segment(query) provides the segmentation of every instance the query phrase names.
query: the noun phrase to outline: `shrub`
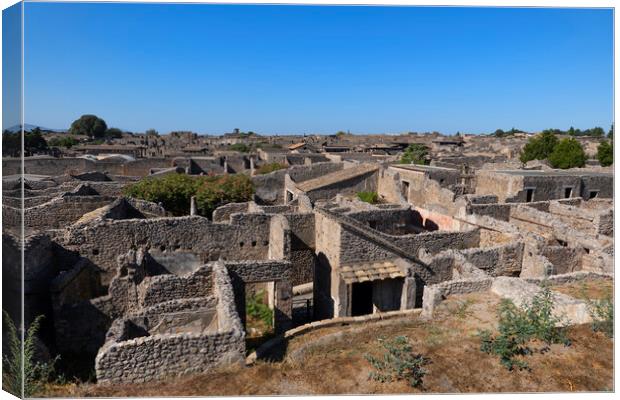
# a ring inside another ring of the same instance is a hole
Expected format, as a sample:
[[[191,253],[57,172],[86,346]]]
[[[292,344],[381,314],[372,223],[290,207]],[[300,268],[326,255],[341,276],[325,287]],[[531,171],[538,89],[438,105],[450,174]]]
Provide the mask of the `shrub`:
[[[366,354],[365,357],[374,369],[369,375],[371,379],[382,382],[391,382],[394,380],[407,380],[410,386],[414,387],[421,386],[423,378],[428,371],[423,366],[429,363],[429,359],[419,354],[414,354],[412,345],[409,343],[409,339],[404,336],[398,336],[390,340],[382,338],[378,339],[385,351],[382,359]]]
[[[183,174],[170,174],[159,177],[149,177],[127,187],[123,191],[126,196],[137,198],[156,203],[161,203],[164,208],[176,216],[188,215],[190,210],[190,202],[191,196],[195,195],[202,177],[195,177]]]
[[[58,137],[50,139],[48,143],[49,146],[56,147],[63,147],[70,148],[75,145],[76,145],[80,142],[72,136],[67,136],[63,137]]]
[[[550,165],[555,168],[565,169],[584,166],[587,158],[581,144],[576,140],[572,138],[568,138],[562,140],[557,144],[548,158]]]
[[[197,212],[203,216],[210,217],[215,208],[231,202],[242,202],[251,200],[253,192],[253,186],[250,178],[244,175],[194,176],[182,174],[171,174],[160,177],[153,177],[147,178],[125,188],[123,193],[127,196],[162,204],[165,209],[176,216],[189,215],[191,196],[196,196]]]
[[[250,151],[250,147],[245,144],[241,143],[236,143],[229,146],[229,150],[234,151],[236,151],[246,153]]]
[[[423,165],[427,163],[428,150],[426,146],[421,144],[415,143],[409,145],[405,150],[401,157],[400,164],[416,164]]]
[[[502,364],[511,371],[516,367],[520,369],[527,369],[529,365],[524,361],[515,357],[531,354],[533,350],[529,345],[532,340],[537,339],[547,344],[541,351],[548,351],[548,344],[557,343],[570,344],[562,328],[556,326],[562,322],[562,318],[553,316],[553,296],[550,289],[547,285],[543,285],[542,290],[533,298],[531,303],[523,309],[516,306],[509,300],[505,299],[501,302],[498,310],[499,322],[499,335],[493,336],[489,330],[480,331],[479,336],[481,340],[481,351],[499,356]]]
[[[22,395],[22,382],[23,384],[23,397],[32,397],[36,394],[42,391],[45,383],[49,382],[50,378],[54,372],[54,365],[58,357],[49,364],[35,361],[35,346],[36,336],[40,328],[41,321],[45,316],[39,315],[31,324],[25,335],[23,347],[15,325],[7,312],[3,310],[3,319],[8,340],[8,350],[3,356],[3,362],[2,381],[3,389],[19,397]]]
[[[593,330],[602,332],[609,337],[613,339],[614,319],[614,307],[612,294],[610,291],[602,300],[587,300],[588,310],[593,320],[592,327]]]
[[[248,317],[260,320],[269,328],[273,327],[273,311],[263,301],[265,293],[262,289],[253,295],[247,296],[246,301],[246,312]]]
[[[613,145],[606,141],[602,141],[599,145],[597,149],[597,158],[603,167],[609,166],[613,164]]]
[[[250,201],[254,192],[252,181],[248,176],[240,174],[225,175],[205,177],[201,181],[196,192],[196,198],[197,210],[199,214],[207,217],[211,217],[213,211],[218,207],[231,202],[243,202]]]
[[[257,173],[261,175],[263,174],[267,174],[281,169],[286,169],[287,167],[286,165],[279,163],[275,162],[275,163],[264,164],[257,169]]]
[[[92,138],[102,138],[107,130],[107,126],[106,122],[102,119],[94,115],[83,115],[72,123],[70,128],[69,133],[73,135],[84,135],[88,136]]]
[[[357,195],[358,199],[364,202],[371,204],[377,204],[379,201],[379,197],[377,193],[375,192],[371,192],[361,191],[363,192],[358,192]]]
[[[543,131],[542,133],[532,138],[530,138],[522,150],[520,156],[520,161],[524,163],[533,160],[543,160],[548,158],[558,143],[558,139],[552,131]]]

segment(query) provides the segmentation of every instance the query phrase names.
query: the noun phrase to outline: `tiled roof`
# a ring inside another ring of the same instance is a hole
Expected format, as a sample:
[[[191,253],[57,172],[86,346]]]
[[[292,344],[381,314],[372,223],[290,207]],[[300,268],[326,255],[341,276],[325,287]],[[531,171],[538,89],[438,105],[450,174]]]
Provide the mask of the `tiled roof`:
[[[405,272],[391,260],[368,262],[342,266],[340,268],[340,277],[348,284],[359,282],[372,281],[393,278],[406,277]]]

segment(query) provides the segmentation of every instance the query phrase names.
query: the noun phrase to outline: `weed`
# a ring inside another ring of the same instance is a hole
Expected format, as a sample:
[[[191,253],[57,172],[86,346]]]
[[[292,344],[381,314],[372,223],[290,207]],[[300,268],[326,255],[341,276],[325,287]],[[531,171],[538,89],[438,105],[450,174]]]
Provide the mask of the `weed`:
[[[407,380],[410,386],[417,387],[421,385],[423,377],[426,375],[427,371],[424,367],[430,360],[420,354],[414,354],[412,346],[406,336],[397,336],[389,341],[384,338],[377,339],[385,351],[382,360],[366,353],[365,357],[375,370],[369,374],[369,378],[382,382],[391,382],[394,380]]]
[[[609,337],[613,339],[614,319],[614,305],[611,290],[608,291],[603,299],[599,300],[590,300],[585,295],[586,288],[582,287],[583,296],[586,300],[589,313],[593,319],[592,328],[593,330],[602,332]]]
[[[373,192],[361,191],[363,192],[358,192],[357,195],[358,199],[364,202],[371,204],[375,204],[379,203],[379,196],[377,192]]]
[[[458,304],[455,309],[450,310],[451,314],[457,318],[460,319],[464,319],[470,316],[474,313],[470,310],[470,306],[475,302],[469,299],[462,302],[458,302]]]
[[[246,312],[249,317],[260,320],[268,327],[271,328],[273,324],[273,312],[263,301],[265,294],[264,290],[261,290],[256,293],[247,297],[246,300]]]
[[[19,397],[31,397],[42,390],[45,384],[49,382],[54,372],[54,365],[58,359],[58,357],[49,364],[35,361],[35,355],[36,335],[39,330],[43,315],[39,315],[31,324],[25,335],[23,346],[14,323],[6,311],[3,310],[3,319],[7,330],[8,340],[8,349],[7,353],[3,355],[3,389]]]
[[[499,356],[501,363],[509,369],[528,369],[528,364],[524,361],[515,357],[531,354],[533,350],[529,345],[532,340],[537,339],[547,344],[540,352],[548,351],[550,343],[562,343],[567,346],[571,344],[563,329],[557,326],[562,323],[562,318],[553,316],[553,296],[548,285],[543,284],[541,290],[523,310],[509,300],[505,299],[501,302],[498,310],[499,322],[499,335],[493,336],[489,330],[479,331],[478,335],[481,340],[481,351]]]

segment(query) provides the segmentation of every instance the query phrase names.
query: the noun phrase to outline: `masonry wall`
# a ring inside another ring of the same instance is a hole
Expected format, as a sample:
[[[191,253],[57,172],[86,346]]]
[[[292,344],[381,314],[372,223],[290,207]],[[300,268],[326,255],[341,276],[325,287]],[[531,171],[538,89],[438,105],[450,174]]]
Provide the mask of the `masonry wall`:
[[[343,180],[335,184],[329,185],[307,192],[306,195],[313,201],[330,199],[339,194],[344,195],[354,195],[361,191],[372,192],[376,192],[378,185],[378,171],[374,171],[349,179]]]
[[[46,203],[30,208],[24,210],[24,227],[34,230],[42,230],[63,228],[75,222],[85,214],[108,204],[115,199],[107,196],[67,196],[56,198]]]
[[[231,260],[264,260],[268,257],[270,216],[261,214],[238,214],[230,224],[216,224],[201,216],[106,221],[86,229],[71,229],[63,239],[64,246],[68,249],[77,251],[102,270],[102,282],[107,285],[114,274],[117,256],[126,253],[132,248],[143,246],[154,248],[161,251],[190,250],[196,253],[204,262],[221,258]]]

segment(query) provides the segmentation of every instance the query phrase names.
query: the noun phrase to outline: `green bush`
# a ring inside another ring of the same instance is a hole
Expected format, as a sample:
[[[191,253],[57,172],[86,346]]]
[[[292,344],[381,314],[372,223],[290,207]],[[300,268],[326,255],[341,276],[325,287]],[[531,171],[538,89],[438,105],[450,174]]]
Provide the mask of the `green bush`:
[[[287,166],[281,163],[274,162],[274,163],[265,164],[261,166],[257,169],[257,174],[266,174],[279,170],[288,168]]]
[[[244,175],[194,176],[182,174],[170,174],[159,177],[149,177],[125,188],[123,193],[127,196],[162,204],[165,209],[176,216],[189,215],[191,197],[196,195],[197,212],[203,216],[210,217],[215,208],[231,202],[243,202],[252,200],[253,186],[250,178]]]
[[[241,143],[237,143],[230,145],[228,149],[231,151],[236,151],[246,153],[250,151],[250,147],[245,144]]]
[[[572,138],[568,138],[562,140],[557,144],[548,158],[550,165],[554,168],[566,169],[584,166],[587,158],[585,153],[580,143],[576,140]]]
[[[25,335],[23,347],[15,325],[7,312],[3,310],[3,319],[8,340],[8,348],[3,355],[3,360],[2,383],[3,389],[21,398],[23,385],[23,398],[31,397],[41,392],[45,384],[49,382],[54,372],[54,365],[58,359],[58,357],[50,363],[44,363],[35,361],[35,352],[36,336],[40,328],[41,321],[45,316],[39,315],[31,324]]]
[[[603,167],[609,166],[613,164],[613,145],[606,141],[602,141],[599,145],[597,149],[597,158]]]
[[[363,192],[358,192],[357,195],[358,199],[364,202],[371,204],[377,204],[379,201],[379,195],[375,192],[371,192],[361,191]]]
[[[400,164],[416,164],[423,165],[427,163],[428,148],[422,144],[415,143],[409,145],[405,150],[401,157]]]
[[[614,321],[614,310],[613,297],[610,291],[602,300],[587,300],[588,310],[593,320],[592,327],[593,330],[602,332],[609,337],[613,339]]]
[[[533,160],[543,160],[548,158],[558,143],[558,140],[554,133],[550,131],[543,131],[542,133],[532,138],[530,138],[522,150],[520,156],[520,161],[524,163]]]
[[[251,180],[248,176],[240,174],[225,175],[206,177],[202,180],[196,192],[196,201],[199,214],[207,217],[211,217],[213,211],[218,207],[228,203],[250,201],[254,192],[254,188]]]
[[[56,137],[49,140],[48,145],[54,147],[61,147],[70,148],[75,145],[76,145],[80,142],[72,136],[65,136],[63,137]]]
[[[263,301],[265,294],[264,290],[261,290],[253,295],[246,296],[246,312],[247,316],[256,319],[260,320],[269,328],[273,327],[273,311]]]
[[[537,339],[547,344],[541,351],[548,351],[548,345],[555,343],[562,343],[568,346],[570,343],[563,329],[556,326],[562,322],[562,318],[552,316],[553,306],[553,296],[549,287],[544,284],[541,291],[533,298],[531,303],[527,305],[522,309],[516,306],[509,300],[503,298],[498,310],[499,322],[498,329],[500,333],[494,336],[487,330],[480,331],[479,336],[481,340],[481,351],[499,356],[502,364],[511,371],[516,367],[520,369],[528,369],[528,363],[515,357],[531,354],[534,350],[529,346],[532,340]]]
[[[382,382],[391,382],[394,380],[407,380],[410,386],[415,387],[420,386],[427,371],[423,366],[429,363],[429,359],[419,354],[414,354],[412,345],[409,343],[409,339],[404,336],[398,336],[390,340],[382,338],[378,339],[384,350],[383,358],[377,358],[371,355],[366,354],[365,358],[375,370],[369,374],[369,378]]]

